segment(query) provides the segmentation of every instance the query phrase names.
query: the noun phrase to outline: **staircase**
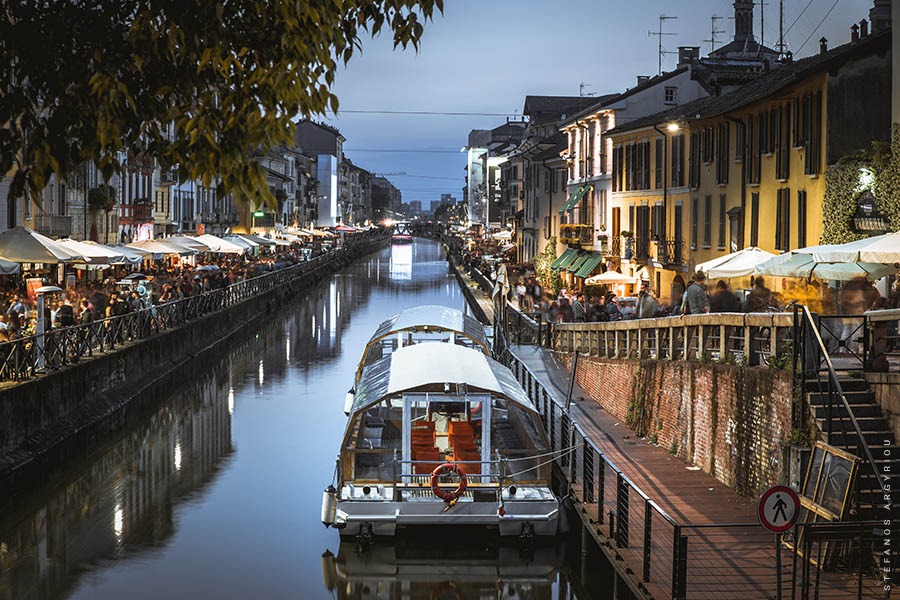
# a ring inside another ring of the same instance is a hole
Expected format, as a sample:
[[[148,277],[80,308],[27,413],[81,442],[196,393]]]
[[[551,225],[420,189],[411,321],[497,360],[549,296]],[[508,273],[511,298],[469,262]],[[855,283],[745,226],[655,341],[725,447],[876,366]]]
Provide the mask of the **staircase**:
[[[857,480],[857,502],[856,507],[857,519],[876,518],[876,508],[884,505],[882,491],[863,452],[859,447],[858,437],[840,398],[834,395],[831,413],[831,435],[828,434],[828,382],[826,374],[821,381],[807,380],[805,393],[823,441],[853,454],[861,459]],[[838,380],[875,460],[876,465],[883,475],[892,476],[900,470],[900,449],[879,404],[861,373],[838,373]],[[885,448],[890,449],[890,457],[886,459],[884,453]],[[884,471],[889,464],[890,471]]]

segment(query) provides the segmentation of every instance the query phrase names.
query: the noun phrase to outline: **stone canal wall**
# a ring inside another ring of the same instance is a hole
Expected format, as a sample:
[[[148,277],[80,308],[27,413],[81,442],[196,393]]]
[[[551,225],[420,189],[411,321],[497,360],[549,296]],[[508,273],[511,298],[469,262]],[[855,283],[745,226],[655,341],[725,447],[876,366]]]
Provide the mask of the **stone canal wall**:
[[[240,332],[257,324],[300,295],[312,284],[387,243],[387,238],[378,238],[355,244],[334,252],[314,269],[271,289],[177,327],[30,380],[5,386],[0,392],[0,481],[10,483],[39,470],[30,468],[52,463],[72,453],[81,453],[104,442],[108,436],[126,426],[133,411],[165,397],[165,387],[157,385],[175,373],[188,377],[206,362],[215,361],[219,347]]]
[[[746,497],[754,497],[768,486],[779,482],[784,468],[782,444],[791,432],[791,412],[792,384],[790,372],[762,367],[742,367],[720,364],[579,357],[576,379],[581,387],[608,412],[639,434],[699,468]],[[554,352],[556,359],[571,371],[572,353]]]

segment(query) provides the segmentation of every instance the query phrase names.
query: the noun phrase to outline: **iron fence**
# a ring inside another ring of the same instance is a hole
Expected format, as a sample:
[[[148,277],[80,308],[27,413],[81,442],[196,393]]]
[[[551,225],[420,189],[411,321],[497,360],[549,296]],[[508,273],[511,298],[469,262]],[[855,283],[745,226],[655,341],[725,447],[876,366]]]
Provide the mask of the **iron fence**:
[[[21,381],[77,363],[96,354],[114,351],[126,344],[153,336],[236,304],[328,267],[337,261],[341,250],[336,250],[316,258],[232,284],[226,287],[121,315],[72,326],[50,330],[42,335],[23,336],[0,344],[0,381]],[[361,240],[348,239],[342,250],[348,251],[374,239],[365,234]]]

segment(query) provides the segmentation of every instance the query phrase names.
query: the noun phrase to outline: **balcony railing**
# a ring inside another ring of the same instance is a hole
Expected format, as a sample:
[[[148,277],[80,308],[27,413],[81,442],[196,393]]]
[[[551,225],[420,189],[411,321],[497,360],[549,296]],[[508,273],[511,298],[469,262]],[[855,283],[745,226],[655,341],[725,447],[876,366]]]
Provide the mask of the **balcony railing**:
[[[43,235],[55,237],[70,237],[72,233],[72,216],[63,216],[43,214],[36,214],[33,219],[35,231]]]
[[[585,224],[566,224],[560,226],[560,235],[562,243],[579,246],[593,246],[593,226]]]
[[[661,239],[656,242],[657,246],[657,253],[656,257],[658,261],[664,264],[683,264],[685,259],[684,248],[684,244],[683,240],[677,239],[673,240]]]

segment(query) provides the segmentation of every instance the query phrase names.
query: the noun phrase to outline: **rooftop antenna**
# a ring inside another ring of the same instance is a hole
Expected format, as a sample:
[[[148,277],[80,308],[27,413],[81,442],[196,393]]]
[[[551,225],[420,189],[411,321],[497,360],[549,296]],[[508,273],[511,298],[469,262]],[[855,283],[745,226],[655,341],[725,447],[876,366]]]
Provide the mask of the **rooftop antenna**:
[[[714,52],[716,47],[717,37],[716,39],[717,34],[725,33],[725,30],[717,30],[717,21],[723,19],[724,17],[716,15],[712,15],[711,20],[711,38],[703,41],[711,43],[711,52]]]
[[[592,87],[592,84],[584,83],[586,82],[581,82],[579,86],[579,95],[582,97],[591,96],[595,96],[597,92],[586,92],[585,89],[586,88]]]
[[[648,36],[658,36],[658,75],[662,75],[662,70],[661,66],[663,58],[665,54],[671,54],[676,53],[673,51],[667,51],[663,49],[662,42],[663,36],[668,35],[678,35],[671,32],[663,32],[663,27],[664,21],[676,19],[679,17],[673,16],[660,15],[658,18],[659,20],[659,30],[656,32],[648,31]]]
[[[768,2],[760,1],[753,4],[760,6],[761,15],[760,18],[760,45],[763,46],[766,44],[764,39],[765,35],[765,31],[764,24],[765,23],[764,16],[764,8],[767,3]]]
[[[783,58],[784,54],[784,44],[783,11],[783,0],[779,0],[779,32],[778,47],[779,59]]]

